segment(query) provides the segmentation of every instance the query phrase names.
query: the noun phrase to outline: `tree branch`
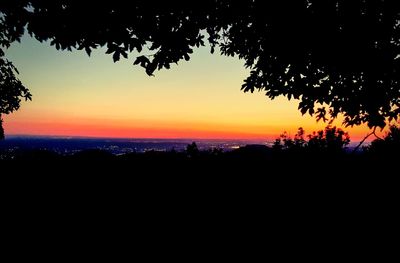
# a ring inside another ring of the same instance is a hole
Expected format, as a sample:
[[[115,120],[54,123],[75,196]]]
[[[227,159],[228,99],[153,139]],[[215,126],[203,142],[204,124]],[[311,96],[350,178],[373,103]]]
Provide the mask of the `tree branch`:
[[[383,139],[378,136],[377,134],[376,136],[376,129],[377,127],[375,126],[372,131],[371,133],[367,134],[361,142],[353,149],[352,154],[353,154],[358,151],[358,150],[365,141],[367,139],[372,135],[374,135],[376,138],[381,139]]]

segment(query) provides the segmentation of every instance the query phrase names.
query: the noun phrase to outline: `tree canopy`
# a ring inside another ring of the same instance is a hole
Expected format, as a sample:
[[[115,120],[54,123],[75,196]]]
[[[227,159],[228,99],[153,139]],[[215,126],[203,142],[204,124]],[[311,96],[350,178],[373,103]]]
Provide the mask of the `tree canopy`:
[[[90,57],[92,50],[104,46],[115,61],[133,55],[133,64],[142,66],[149,75],[162,68],[168,69],[171,63],[177,63],[182,59],[189,60],[193,50],[208,41],[212,52],[217,48],[222,55],[239,57],[250,70],[250,74],[244,81],[242,88],[245,92],[264,91],[271,100],[280,95],[299,100],[299,109],[303,115],[308,113],[325,122],[343,113],[345,125],[358,125],[366,123],[371,127],[382,127],[400,116],[400,8],[397,0],[295,0],[266,1],[260,0],[242,0],[164,1],[140,0],[88,1],[68,0],[2,0],[0,4],[0,48],[5,50],[12,42],[20,40],[25,31],[40,41],[50,41],[51,45],[63,50],[84,49]],[[4,57],[4,51],[0,50],[0,113],[8,113],[18,109],[21,98],[30,99],[29,92],[14,75],[18,72]]]
[[[384,137],[383,139],[379,138],[374,140],[368,148],[367,146],[367,151],[368,153],[377,155],[381,157],[386,158],[391,156],[397,158],[398,158],[400,151],[400,123],[396,124],[394,124],[389,127],[388,131]]]

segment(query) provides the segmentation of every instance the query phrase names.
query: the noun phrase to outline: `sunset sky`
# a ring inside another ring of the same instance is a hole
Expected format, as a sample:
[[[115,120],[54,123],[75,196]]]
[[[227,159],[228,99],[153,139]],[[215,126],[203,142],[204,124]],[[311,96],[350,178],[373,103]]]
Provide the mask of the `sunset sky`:
[[[221,138],[254,139],[273,139],[285,130],[293,134],[301,126],[308,132],[326,127],[324,123],[316,123],[315,119],[309,116],[302,116],[297,109],[298,101],[289,101],[285,98],[279,98],[272,101],[265,96],[264,92],[244,93],[239,89],[248,72],[239,59],[210,54],[209,48],[205,47],[195,50],[189,62],[183,61],[168,70],[155,71],[155,77],[148,77],[140,66],[133,66],[134,54],[114,64],[110,55],[106,55],[104,49],[95,50],[89,58],[84,51],[58,51],[47,43],[41,43],[27,36],[19,43],[14,43],[6,53],[8,57],[20,71],[19,77],[30,90],[33,96],[33,101],[23,102],[19,111],[4,117],[6,134],[87,136],[96,137],[153,138]],[[354,128],[347,128],[353,141],[365,136],[368,131],[366,126]]]

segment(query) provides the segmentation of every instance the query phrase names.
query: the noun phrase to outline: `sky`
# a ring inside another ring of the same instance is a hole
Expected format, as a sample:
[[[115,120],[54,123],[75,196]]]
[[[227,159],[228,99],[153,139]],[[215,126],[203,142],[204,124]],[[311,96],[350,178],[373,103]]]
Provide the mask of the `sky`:
[[[105,49],[95,50],[89,58],[84,51],[58,51],[47,42],[42,43],[25,35],[20,43],[14,43],[6,52],[7,58],[11,60],[20,72],[19,78],[30,90],[33,96],[33,101],[22,102],[19,110],[9,115],[3,116],[6,135],[43,135],[134,138],[263,139],[270,140],[277,137],[284,131],[294,134],[299,127],[303,127],[307,133],[325,128],[326,124],[316,122],[315,118],[306,115],[302,116],[297,107],[299,101],[289,101],[283,97],[271,100],[265,96],[265,92],[244,93],[240,88],[249,71],[243,67],[244,62],[236,57],[226,57],[215,53],[211,55],[209,47],[203,47],[195,50],[189,61],[182,61],[167,70],[156,71],[154,77],[149,77],[140,66],[132,66],[136,53],[130,54],[129,58],[114,63],[111,56],[105,54]],[[352,140],[359,140],[367,134],[369,130],[366,126],[345,129],[338,120],[334,124],[349,132]]]

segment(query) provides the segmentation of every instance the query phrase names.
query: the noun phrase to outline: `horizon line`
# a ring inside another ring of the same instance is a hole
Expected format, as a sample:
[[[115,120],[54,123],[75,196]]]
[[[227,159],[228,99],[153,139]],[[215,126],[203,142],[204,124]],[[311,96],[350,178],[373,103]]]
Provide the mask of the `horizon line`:
[[[29,134],[6,134],[4,140],[7,140],[7,137],[23,137],[30,138],[28,137],[49,138],[56,138],[63,139],[61,138],[82,139],[103,139],[126,140],[168,140],[172,141],[175,140],[196,142],[199,141],[219,141],[217,140],[224,141],[241,141],[254,142],[261,143],[262,141],[269,144],[274,142],[275,138],[273,139],[260,138],[256,139],[246,138],[192,138],[178,137],[170,138],[164,137],[166,138],[156,137],[108,137],[90,136],[68,135],[51,135]],[[355,141],[350,141],[348,147],[352,147],[356,144],[360,143],[361,141],[360,139]],[[370,144],[370,141],[365,141],[364,144]]]
[[[125,139],[129,140],[130,139],[153,140],[192,140],[190,141],[201,140],[203,141],[208,140],[226,140],[235,141],[233,140],[240,141],[264,141],[269,142],[275,139],[267,138],[220,138],[216,137],[212,138],[204,138],[182,137],[115,137],[109,136],[111,137],[103,136],[93,136],[87,135],[89,136],[75,135],[53,135],[33,134],[5,134],[5,140],[9,137],[36,137],[59,138],[68,138],[95,139]]]

